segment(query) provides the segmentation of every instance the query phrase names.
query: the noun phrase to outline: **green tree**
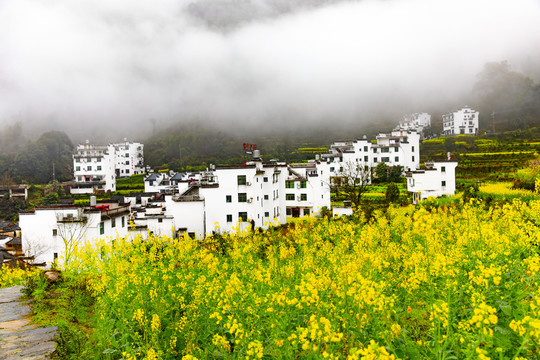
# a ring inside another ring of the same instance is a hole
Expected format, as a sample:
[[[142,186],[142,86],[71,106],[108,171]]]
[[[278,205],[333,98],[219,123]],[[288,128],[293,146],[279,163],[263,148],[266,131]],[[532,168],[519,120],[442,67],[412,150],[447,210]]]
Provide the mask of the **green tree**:
[[[392,167],[391,167],[388,174],[388,181],[391,182],[401,182],[403,171],[403,167],[399,165],[397,165]]]
[[[373,181],[379,183],[384,183],[388,181],[388,166],[383,161],[376,166],[375,171],[375,179],[377,180]]]
[[[387,186],[385,194],[386,202],[390,204],[391,203],[395,203],[399,201],[399,199],[400,193],[399,188],[396,184],[392,182]]]

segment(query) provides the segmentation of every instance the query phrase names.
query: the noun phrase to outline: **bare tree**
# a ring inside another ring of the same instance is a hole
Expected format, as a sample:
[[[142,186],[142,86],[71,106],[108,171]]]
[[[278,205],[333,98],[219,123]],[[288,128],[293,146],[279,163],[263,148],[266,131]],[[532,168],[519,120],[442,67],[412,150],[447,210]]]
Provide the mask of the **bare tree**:
[[[33,258],[32,262],[35,262],[40,256],[48,253],[52,250],[52,246],[41,241],[36,239],[25,239],[24,250],[24,254],[26,257]]]
[[[371,168],[363,163],[350,161],[345,163],[343,167],[337,172],[335,176],[330,179],[331,190],[338,196],[344,197],[351,202],[353,209],[356,210],[360,207],[362,198],[367,191],[368,187],[371,183]]]
[[[64,241],[64,263],[68,264],[75,249],[84,236],[89,226],[88,217],[84,215],[83,210],[79,208],[76,215],[59,213],[56,214],[57,222],[57,228],[58,236]]]

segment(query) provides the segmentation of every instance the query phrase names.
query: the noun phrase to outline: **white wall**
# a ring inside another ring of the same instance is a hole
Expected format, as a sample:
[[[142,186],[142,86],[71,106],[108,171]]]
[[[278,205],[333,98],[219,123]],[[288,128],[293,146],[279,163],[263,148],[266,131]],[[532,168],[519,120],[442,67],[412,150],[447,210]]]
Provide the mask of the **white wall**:
[[[114,220],[103,218],[100,211],[83,212],[83,216],[87,218],[87,223],[78,222],[62,223],[56,220],[70,214],[76,218],[80,215],[80,209],[75,207],[59,208],[39,208],[32,212],[24,213],[19,213],[19,225],[21,228],[21,239],[23,252],[28,256],[35,256],[35,263],[47,262],[49,266],[58,256],[58,263],[62,263],[61,257],[65,255],[65,245],[62,235],[70,232],[76,235],[77,242],[81,244],[87,241],[92,242],[100,238],[114,238],[117,236],[126,236],[128,227],[128,216],[124,214],[124,226],[122,226],[121,217],[114,217],[115,227],[111,226]],[[103,222],[104,228],[104,234],[100,234],[100,222]]]
[[[425,169],[412,172],[407,174],[407,190],[413,194],[413,202],[416,203],[431,196],[434,197],[438,197],[444,195],[451,196],[455,195],[455,191],[456,187],[455,182],[455,169],[457,166],[457,162],[433,162],[433,169]]]

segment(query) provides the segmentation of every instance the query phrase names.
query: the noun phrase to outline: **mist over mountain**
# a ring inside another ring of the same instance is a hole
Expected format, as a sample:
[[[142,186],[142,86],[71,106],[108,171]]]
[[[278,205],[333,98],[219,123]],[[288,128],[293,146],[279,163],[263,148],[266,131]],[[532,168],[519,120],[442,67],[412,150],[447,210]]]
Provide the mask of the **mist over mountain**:
[[[2,0],[0,4],[0,122],[4,127],[19,122],[25,133],[34,137],[47,130],[63,130],[76,142],[86,139],[103,142],[145,138],[168,127],[197,122],[233,133],[260,131],[299,131],[312,128],[368,128],[398,120],[403,114],[418,111],[445,112],[470,102],[477,74],[487,62],[508,60],[512,68],[536,79],[539,75],[540,5],[536,0],[513,1],[493,0],[466,1],[418,0],[309,1],[231,0],[205,0],[189,2],[174,0],[154,2],[139,0],[88,0],[82,3],[65,0]]]

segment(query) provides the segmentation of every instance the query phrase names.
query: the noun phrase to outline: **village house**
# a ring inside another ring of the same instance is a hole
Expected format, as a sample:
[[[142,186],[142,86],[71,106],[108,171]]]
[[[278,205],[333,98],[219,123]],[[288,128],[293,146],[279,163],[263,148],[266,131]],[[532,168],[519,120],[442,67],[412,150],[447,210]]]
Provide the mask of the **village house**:
[[[459,110],[443,115],[443,131],[442,135],[456,135],[461,134],[474,135],[478,134],[479,122],[479,112],[471,109],[467,106]]]
[[[62,261],[61,255],[65,258],[67,249],[80,245],[87,241],[94,242],[100,238],[122,236],[128,235],[130,205],[119,202],[94,203],[89,206],[82,207],[71,205],[39,206],[32,210],[20,212],[19,217],[19,224],[21,229],[22,251],[27,256],[33,256],[36,263],[45,263],[50,264],[55,261]]]
[[[373,168],[382,162],[389,166],[402,166],[405,172],[416,169],[420,163],[420,135],[414,130],[399,130],[393,131],[389,134],[382,133],[376,136],[375,144],[368,140],[366,136],[360,139],[353,141],[346,141],[336,142],[331,145],[327,154],[322,154],[319,158],[330,164],[329,170],[332,175],[343,173],[343,170],[347,168],[347,164],[359,164]]]
[[[71,186],[71,194],[88,194],[100,192],[112,191],[116,191],[115,154],[114,145],[100,146],[87,143],[77,146],[76,152],[73,156],[74,181]]]
[[[131,143],[126,140],[123,143],[111,144],[104,146],[89,144],[89,142],[77,146],[75,154],[73,156],[74,182],[72,183],[70,192],[73,194],[88,194],[112,191],[116,191],[116,179],[144,173],[143,143]]]
[[[414,171],[410,171],[406,172],[407,190],[412,193],[413,203],[415,204],[429,197],[451,196],[455,195],[456,186],[455,177],[455,170],[458,162],[449,160],[450,161],[434,162],[425,162],[425,169],[418,169]]]
[[[394,130],[398,131],[399,130],[415,130],[421,135],[424,129],[431,126],[431,114],[425,113],[416,113],[404,115]]]
[[[135,142],[131,143],[125,138],[123,143],[113,144],[115,152],[115,173],[117,178],[125,177],[145,173],[143,152],[144,144]]]

